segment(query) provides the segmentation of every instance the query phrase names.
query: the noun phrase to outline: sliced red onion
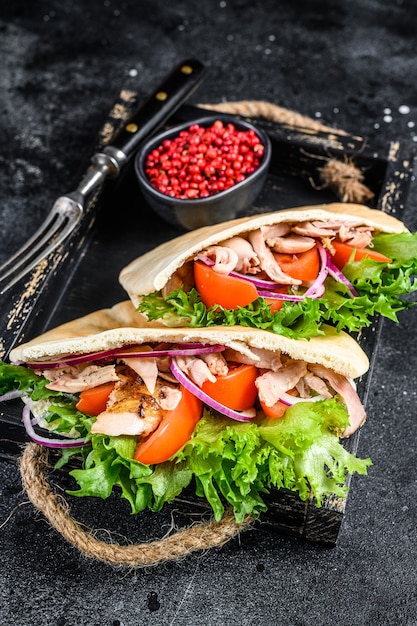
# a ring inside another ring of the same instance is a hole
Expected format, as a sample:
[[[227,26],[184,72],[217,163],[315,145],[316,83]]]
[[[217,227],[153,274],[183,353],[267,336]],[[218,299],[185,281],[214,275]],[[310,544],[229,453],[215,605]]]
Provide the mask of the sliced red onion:
[[[251,421],[255,417],[256,413],[255,408],[244,411],[237,411],[223,405],[214,400],[208,395],[186,375],[184,374],[176,362],[175,357],[171,361],[171,371],[175,377],[186,389],[192,393],[204,403],[220,413],[235,420],[245,422]]]
[[[273,290],[285,286],[274,281],[261,279],[251,275],[247,275],[232,271],[227,275],[244,280],[253,284],[258,290],[259,296],[263,297],[289,301],[303,301],[306,297],[317,298],[321,297],[324,292],[323,284],[328,272],[326,252],[321,244],[317,241],[317,245],[320,257],[320,270],[318,275],[313,283],[304,294],[300,295],[285,293],[279,293]],[[205,255],[198,255],[197,259],[209,266],[214,265],[214,261]]]
[[[317,248],[319,253],[320,259],[320,270],[314,282],[304,294],[304,297],[310,297],[314,298],[321,297],[324,292],[324,288],[322,291],[323,284],[328,274],[328,257],[326,251],[321,243],[317,242]],[[317,295],[318,292],[321,295]]]
[[[286,293],[279,293],[273,290],[284,285],[272,281],[260,279],[249,275],[245,275],[232,271],[229,275],[252,283],[258,290],[258,295],[261,297],[286,301],[302,301],[308,297],[315,299],[322,297],[325,291],[324,284],[327,275],[331,275],[336,280],[346,285],[353,296],[357,297],[359,295],[353,286],[336,266],[332,262],[330,252],[318,241],[317,246],[320,257],[320,270],[318,276],[310,287],[301,295]],[[214,265],[214,261],[208,257],[200,254],[197,258],[209,266]]]
[[[206,255],[202,254],[197,254],[194,258],[194,260],[200,261],[207,265],[207,266],[211,266],[215,265],[215,261]]]
[[[225,346],[217,344],[213,345],[201,344],[182,344],[177,348],[173,349],[155,350],[146,351],[134,350],[129,351],[126,347],[92,353],[88,353],[79,355],[62,357],[57,361],[27,362],[26,364],[29,368],[36,369],[52,369],[85,363],[92,361],[96,361],[114,357],[121,358],[153,358],[167,356],[191,356],[205,353],[218,352],[223,351]]]
[[[320,298],[324,295],[325,291],[325,285],[323,284],[317,286],[314,292],[314,295],[311,295],[307,296],[307,292],[304,293],[304,298],[307,297],[311,297],[312,299],[316,299]]]
[[[43,446],[57,449],[60,448],[67,448],[80,447],[88,444],[83,438],[73,439],[63,439],[44,437],[37,434],[33,427],[31,417],[31,403],[26,403],[22,412],[22,421],[29,437],[36,443]]]
[[[257,278],[256,276],[251,275],[241,274],[237,272],[231,271],[229,275],[246,281],[252,283],[256,287],[268,289],[272,289],[280,287],[285,286],[280,283],[276,283],[275,281]]]
[[[337,281],[342,283],[347,286],[353,297],[358,297],[359,295],[355,288],[339,269],[334,265],[331,259],[331,255],[329,251],[326,251],[327,255],[327,261],[328,273]]]
[[[304,294],[299,296],[294,294],[284,294],[273,291],[265,291],[261,290],[263,291],[258,291],[258,295],[261,297],[281,300],[288,301],[303,301],[305,298]]]
[[[23,392],[20,390],[12,390],[0,396],[0,402],[6,402],[17,398],[21,398],[23,396]]]
[[[322,297],[325,291],[324,282],[328,274],[328,259],[325,248],[317,241],[317,246],[320,258],[320,269],[316,278],[310,287],[302,295],[290,294],[283,294],[272,291],[260,291],[258,292],[261,297],[274,298],[279,300],[294,301],[302,301],[308,297],[315,299]]]
[[[272,280],[262,279],[258,278],[252,275],[243,274],[234,271],[230,271],[227,276],[229,276],[244,280],[251,283],[256,287],[268,289],[272,289],[277,288],[283,285]],[[211,258],[205,255],[197,255],[194,259],[200,261],[207,265],[207,266],[211,267],[216,264]]]

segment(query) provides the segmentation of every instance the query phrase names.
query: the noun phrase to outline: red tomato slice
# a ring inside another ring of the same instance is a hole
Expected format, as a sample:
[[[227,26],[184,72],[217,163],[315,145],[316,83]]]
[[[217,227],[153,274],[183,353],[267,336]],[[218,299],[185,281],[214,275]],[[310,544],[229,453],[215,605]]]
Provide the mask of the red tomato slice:
[[[253,407],[257,396],[257,389],[255,385],[255,381],[259,373],[257,368],[253,365],[242,364],[234,367],[230,367],[228,374],[224,376],[218,376],[215,382],[206,381],[202,386],[202,390],[214,400],[233,410],[239,411],[243,411]]]
[[[393,260],[378,252],[368,248],[358,248],[342,242],[332,241],[332,245],[335,250],[335,254],[332,255],[332,262],[341,270],[349,260],[353,252],[355,251],[354,258],[355,261],[361,261],[364,257],[368,257],[372,260],[379,262],[384,262],[391,263]]]
[[[166,461],[182,447],[190,438],[202,414],[202,402],[181,385],[182,398],[179,404],[174,410],[166,411],[162,420],[156,430],[147,437],[141,440],[136,447],[134,455],[134,459],[142,463],[152,465]]]
[[[266,416],[273,419],[282,418],[289,406],[280,401],[276,402],[271,408],[267,406],[260,400],[261,407]],[[286,392],[295,396],[297,395],[297,390],[293,389]]]
[[[244,307],[258,298],[258,293],[256,287],[251,283],[245,280],[239,278],[217,273],[209,266],[200,261],[194,261],[194,275],[195,287],[199,293],[204,304],[209,308],[212,306],[219,305],[227,309],[235,309],[239,306]]]
[[[106,405],[110,394],[115,386],[115,382],[109,382],[90,389],[87,389],[81,392],[79,399],[76,405],[77,409],[89,415],[96,416],[98,415],[106,409]]]
[[[314,281],[317,277],[320,270],[320,257],[317,246],[315,246],[308,251],[297,254],[274,253],[274,256],[281,268],[285,273],[293,278],[303,281]]]

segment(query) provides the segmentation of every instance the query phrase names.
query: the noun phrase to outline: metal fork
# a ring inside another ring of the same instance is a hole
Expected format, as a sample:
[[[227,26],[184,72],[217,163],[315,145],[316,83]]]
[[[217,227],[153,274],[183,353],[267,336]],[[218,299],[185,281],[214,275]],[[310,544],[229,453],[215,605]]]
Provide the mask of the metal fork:
[[[118,176],[122,168],[137,150],[143,141],[159,128],[202,82],[206,73],[202,62],[192,59],[181,62],[154,92],[124,124],[112,142],[92,157],[92,165],[76,189],[72,192],[58,198],[44,222],[25,244],[4,263],[0,267],[0,285],[10,277],[9,281],[1,287],[0,294],[3,294],[13,286],[64,241],[75,228],[82,216],[87,198],[102,185],[107,178],[114,178]]]

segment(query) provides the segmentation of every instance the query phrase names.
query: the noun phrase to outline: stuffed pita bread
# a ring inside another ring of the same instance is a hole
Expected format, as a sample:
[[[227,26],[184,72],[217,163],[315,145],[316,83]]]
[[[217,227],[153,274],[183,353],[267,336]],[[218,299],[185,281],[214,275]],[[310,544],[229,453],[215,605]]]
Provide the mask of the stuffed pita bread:
[[[338,329],[355,332],[370,324],[376,313],[397,321],[397,312],[412,305],[401,297],[416,289],[411,277],[417,272],[417,234],[409,232],[400,220],[383,212],[355,204],[334,203],[292,209],[235,220],[191,231],[159,246],[133,261],[120,272],[120,282],[140,314],[150,322],[170,326],[198,326],[239,325],[260,328],[297,338],[319,334],[322,323],[330,323]]]
[[[80,487],[72,494],[107,498],[116,486],[136,513],[148,507],[155,511],[193,484],[197,494],[209,501],[216,519],[221,519],[226,505],[233,506],[237,522],[249,514],[258,515],[266,508],[261,494],[277,487],[296,491],[303,500],[314,496],[318,505],[330,494],[346,496],[346,477],[354,472],[365,473],[370,462],[347,452],[338,437],[352,434],[365,420],[365,411],[352,380],[364,375],[369,366],[368,358],[354,339],[327,326],[323,335],[308,340],[298,340],[240,326],[202,329],[141,327],[133,305],[128,301],[60,326],[11,351],[11,363],[0,363],[2,401],[19,396],[24,400],[23,420],[30,437],[42,445],[63,449],[60,465],[65,465],[74,454],[83,456],[82,467],[71,472]]]

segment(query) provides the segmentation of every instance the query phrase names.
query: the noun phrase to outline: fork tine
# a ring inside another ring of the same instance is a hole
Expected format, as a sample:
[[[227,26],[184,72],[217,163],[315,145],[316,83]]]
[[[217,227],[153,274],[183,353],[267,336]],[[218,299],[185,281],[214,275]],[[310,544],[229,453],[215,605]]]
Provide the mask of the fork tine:
[[[32,269],[53,250],[73,231],[83,212],[83,195],[78,190],[57,199],[52,209],[41,226],[24,245],[5,262],[0,268],[0,283],[21,269],[0,291],[0,295],[4,293]]]
[[[39,228],[25,243],[22,247],[15,252],[11,257],[0,266],[0,282],[7,278],[10,274],[16,270],[32,256],[36,253],[39,248],[47,242],[55,231],[55,228],[52,228],[58,217],[57,212],[51,211]]]
[[[73,229],[73,223],[64,215],[55,213],[54,215],[50,214],[41,227],[22,248],[15,253],[8,261],[1,266],[0,270],[6,267],[9,268],[0,275],[0,283],[23,266],[23,269],[18,273],[0,290],[0,294],[3,294],[15,284],[27,273],[32,269],[66,238],[67,234]],[[59,229],[64,223],[64,227],[59,231]],[[31,249],[33,242],[36,245]]]

